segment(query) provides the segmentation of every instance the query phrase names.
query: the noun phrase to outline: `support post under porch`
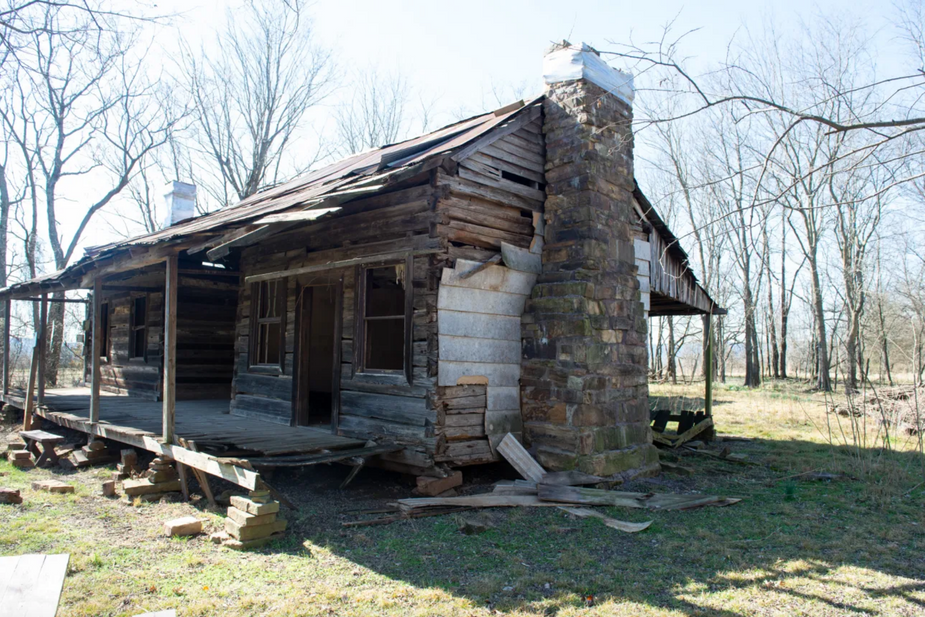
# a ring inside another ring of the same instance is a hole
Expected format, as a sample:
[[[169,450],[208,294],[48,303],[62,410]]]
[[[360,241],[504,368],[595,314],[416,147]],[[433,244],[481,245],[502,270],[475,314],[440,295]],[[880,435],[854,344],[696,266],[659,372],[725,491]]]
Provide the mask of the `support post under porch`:
[[[168,257],[166,261],[165,286],[164,351],[162,439],[165,444],[173,443],[175,435],[176,374],[177,322],[178,274],[178,256],[175,254]]]
[[[95,278],[93,284],[92,322],[91,377],[91,391],[89,419],[91,426],[99,422],[100,406],[101,362],[101,333],[102,282],[101,278]]]
[[[39,322],[36,342],[39,352],[37,395],[37,404],[41,406],[45,401],[45,390],[47,359],[48,296],[47,293],[41,294],[40,307],[40,318]]]
[[[3,366],[3,392],[4,396],[8,395],[10,390],[10,341],[12,298],[6,297],[4,305],[4,318],[3,341],[3,358],[2,362]]]

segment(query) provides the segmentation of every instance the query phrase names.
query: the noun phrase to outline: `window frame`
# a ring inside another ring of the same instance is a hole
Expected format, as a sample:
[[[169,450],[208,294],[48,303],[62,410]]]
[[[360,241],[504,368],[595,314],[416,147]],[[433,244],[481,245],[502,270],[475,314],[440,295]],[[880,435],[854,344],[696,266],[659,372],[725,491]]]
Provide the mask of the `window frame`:
[[[414,300],[413,287],[413,256],[409,255],[403,260],[394,260],[358,265],[355,272],[356,288],[354,314],[355,318],[354,371],[358,376],[375,376],[379,378],[392,379],[400,385],[412,385],[413,379],[412,363],[413,357],[413,304]],[[400,265],[404,265],[404,336],[403,365],[402,369],[385,369],[367,368],[365,364],[366,318],[367,270]]]
[[[148,359],[148,325],[150,309],[150,298],[148,293],[141,295],[133,295],[130,299],[129,322],[129,361],[141,361],[147,363]],[[138,326],[136,313],[137,299],[144,298],[144,316],[142,325]],[[136,332],[143,329],[144,335],[144,347],[140,356],[135,347]]]
[[[286,325],[288,294],[288,280],[284,278],[251,282],[250,295],[250,325],[248,355],[248,368],[253,372],[269,372],[275,374],[283,374],[285,370],[286,346]],[[257,363],[259,342],[260,324],[279,323],[279,357],[278,362]],[[262,318],[258,317],[260,305],[261,289],[265,284],[268,290],[271,283],[276,283],[277,304],[279,311],[278,317],[272,318]]]

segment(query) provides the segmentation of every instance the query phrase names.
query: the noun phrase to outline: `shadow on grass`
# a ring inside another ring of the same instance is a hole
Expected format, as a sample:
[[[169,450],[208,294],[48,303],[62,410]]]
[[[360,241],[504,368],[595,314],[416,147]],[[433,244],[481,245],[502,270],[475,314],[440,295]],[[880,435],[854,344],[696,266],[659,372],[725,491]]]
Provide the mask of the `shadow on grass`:
[[[603,612],[611,608],[627,614],[644,610],[727,616],[747,615],[789,607],[788,612],[855,614],[917,613],[925,610],[923,503],[921,494],[883,493],[874,480],[814,481],[790,475],[813,469],[851,467],[856,451],[809,442],[754,439],[734,447],[753,461],[774,464],[777,468],[742,466],[690,454],[683,462],[698,469],[696,475],[679,479],[665,475],[624,488],[642,491],[694,491],[744,498],[737,506],[677,512],[612,509],[607,514],[629,521],[655,520],[650,529],[638,534],[619,533],[593,520],[578,520],[555,508],[501,509],[405,521],[379,526],[344,528],[341,523],[358,518],[348,510],[375,507],[410,494],[411,485],[394,474],[367,469],[345,491],[337,488],[347,469],[335,466],[310,472],[277,475],[273,482],[300,507],[287,515],[291,524],[287,539],[266,551],[306,555],[304,544],[320,546],[384,577],[468,599],[475,606],[548,615],[584,607],[589,594]],[[500,477],[513,477],[513,470],[500,466],[464,470],[470,492],[482,492]],[[480,518],[492,527],[480,535],[464,535],[457,529],[460,518]],[[916,454],[888,454],[913,475],[922,463]],[[876,460],[876,452],[863,453]]]

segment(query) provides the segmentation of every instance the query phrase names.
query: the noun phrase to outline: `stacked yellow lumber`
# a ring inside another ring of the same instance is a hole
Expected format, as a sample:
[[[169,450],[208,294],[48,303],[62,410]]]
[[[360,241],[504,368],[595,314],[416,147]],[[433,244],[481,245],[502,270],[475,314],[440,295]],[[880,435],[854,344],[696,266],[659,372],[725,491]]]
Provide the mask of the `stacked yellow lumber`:
[[[151,463],[145,477],[138,479],[127,479],[123,481],[123,491],[127,502],[133,502],[136,497],[149,501],[160,499],[164,494],[179,492],[181,487],[177,472],[172,465],[172,460],[166,457],[158,456]]]

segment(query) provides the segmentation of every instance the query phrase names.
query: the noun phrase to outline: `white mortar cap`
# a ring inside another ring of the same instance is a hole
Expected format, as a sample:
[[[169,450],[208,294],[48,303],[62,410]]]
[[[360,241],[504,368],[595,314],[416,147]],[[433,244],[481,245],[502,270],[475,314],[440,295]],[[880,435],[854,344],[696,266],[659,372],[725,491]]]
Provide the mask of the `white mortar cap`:
[[[587,44],[574,45],[564,40],[550,48],[544,57],[543,70],[544,82],[548,84],[584,79],[598,86],[616,96],[631,106],[634,98],[633,76],[609,65],[600,57],[599,52]]]

